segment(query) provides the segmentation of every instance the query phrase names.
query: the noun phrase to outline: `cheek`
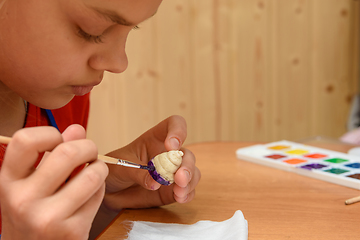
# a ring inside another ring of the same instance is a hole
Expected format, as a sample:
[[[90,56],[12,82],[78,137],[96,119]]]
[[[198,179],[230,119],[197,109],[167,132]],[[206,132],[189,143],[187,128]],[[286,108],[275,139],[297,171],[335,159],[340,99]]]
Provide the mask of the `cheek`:
[[[69,80],[70,77],[77,78],[79,73],[82,69],[86,68],[87,62],[87,57],[79,53],[77,54],[64,46],[61,42],[58,44],[54,41],[49,45],[45,42],[31,41],[21,48],[17,48],[16,51],[10,51],[6,53],[8,61],[7,71],[11,72],[19,78],[30,81],[35,85],[39,82],[51,86],[51,85],[55,86],[60,84],[62,80],[64,85]],[[18,46],[22,44],[21,42]]]
[[[28,70],[28,74],[32,73],[34,77],[51,77],[57,80],[57,76],[73,76],[78,71],[86,67],[88,58],[85,52],[80,52],[72,41],[60,35],[56,36],[49,34],[41,40],[38,38],[30,41],[24,46],[19,54],[23,56],[23,66],[27,66]]]
[[[50,34],[44,33],[40,36],[30,33],[26,36],[17,36],[8,39],[7,44],[3,52],[7,59],[8,69],[15,73],[24,75],[23,78],[31,79],[35,83],[37,80],[42,81],[45,79],[49,79],[48,84],[58,84],[59,79],[70,80],[69,77],[78,77],[75,75],[87,68],[88,54],[84,51],[79,51],[75,44],[68,39],[61,36],[51,36]]]
[[[30,31],[26,34],[15,34],[9,31],[6,37],[1,38],[0,47],[0,79],[11,89],[23,98],[36,105],[46,108],[55,108],[60,107],[70,101],[72,97],[67,91],[64,95],[64,88],[75,83],[85,75],[87,67],[87,59],[86,52],[75,51],[76,46],[68,39],[60,36],[59,38],[49,37],[41,37]],[[17,28],[22,31],[25,29]]]
[[[1,24],[0,29],[1,33],[0,40],[0,48],[1,64],[6,64],[8,68],[12,68],[14,73],[27,75],[26,77],[31,79],[48,78],[55,80],[59,78],[72,76],[77,72],[87,67],[87,58],[86,50],[80,48],[81,42],[72,28],[67,23],[61,13],[54,9],[54,4],[47,6],[48,12],[44,11],[40,6],[34,5],[37,1],[31,1],[33,5],[29,3],[22,7],[13,5],[9,7],[9,12],[18,14],[8,14],[5,19],[1,19]],[[50,1],[44,4],[49,4],[54,1]]]
[[[40,13],[32,6],[25,6],[32,10],[24,11],[24,7],[12,6],[8,9],[10,13],[18,13],[14,15],[9,14],[4,17],[4,12],[0,11],[0,80],[6,85],[23,98],[41,107],[55,108],[67,103],[73,97],[68,95],[64,94],[64,88],[83,78],[87,73],[89,68],[87,64],[90,49],[84,49],[80,47],[81,43],[73,30],[69,26],[65,25],[63,19],[58,16],[51,17],[45,12]],[[16,1],[6,1],[8,2],[16,5]]]

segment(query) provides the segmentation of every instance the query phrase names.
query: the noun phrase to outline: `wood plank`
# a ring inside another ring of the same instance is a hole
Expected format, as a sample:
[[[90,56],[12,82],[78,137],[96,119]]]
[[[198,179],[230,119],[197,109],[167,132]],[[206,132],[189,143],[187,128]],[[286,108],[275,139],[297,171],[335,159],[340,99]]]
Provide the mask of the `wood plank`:
[[[98,144],[101,154],[126,144],[163,119],[173,114],[183,115],[188,121],[188,143],[219,140],[226,141],[240,140],[271,141],[282,139],[295,140],[317,135],[322,135],[335,138],[346,132],[346,124],[352,96],[358,92],[359,60],[359,1],[349,0],[293,0],[289,1],[273,0],[200,0],[196,1],[184,0],[164,1],[157,14],[130,34],[127,45],[129,64],[127,71],[118,75],[106,74],[103,83],[93,91],[88,133],[88,137]]]

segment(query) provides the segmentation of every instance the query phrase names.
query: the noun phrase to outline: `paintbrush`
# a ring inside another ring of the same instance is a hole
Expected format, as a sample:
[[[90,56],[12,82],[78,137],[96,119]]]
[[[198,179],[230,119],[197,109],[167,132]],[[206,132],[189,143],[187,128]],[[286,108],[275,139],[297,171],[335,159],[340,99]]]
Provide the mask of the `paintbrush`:
[[[348,205],[358,202],[360,202],[360,196],[359,196],[357,197],[356,197],[349,199],[345,201],[345,204]]]
[[[106,163],[118,165],[122,166],[135,168],[142,169],[150,171],[154,171],[156,167],[152,166],[143,165],[124,160],[115,158],[107,156],[102,155],[98,155],[98,159],[101,160]],[[9,144],[11,140],[11,138],[10,137],[0,136],[0,143],[5,144]]]

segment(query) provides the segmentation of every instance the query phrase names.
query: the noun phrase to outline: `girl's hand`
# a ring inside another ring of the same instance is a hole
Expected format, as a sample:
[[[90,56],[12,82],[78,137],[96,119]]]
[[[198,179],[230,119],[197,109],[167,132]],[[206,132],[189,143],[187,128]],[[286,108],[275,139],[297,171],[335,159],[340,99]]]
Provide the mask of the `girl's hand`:
[[[176,202],[183,203],[191,201],[195,195],[195,188],[199,181],[201,176],[199,169],[195,165],[195,157],[191,151],[181,147],[186,137],[187,132],[185,120],[179,116],[173,116],[166,119],[146,132],[133,142],[126,146],[108,154],[110,156],[127,160],[146,165],[156,155],[166,151],[181,149],[184,153],[182,165],[175,174],[175,183],[169,186],[163,186],[153,180],[148,171],[144,170],[127,168],[114,165],[109,167],[110,173],[106,181],[106,193],[104,203],[107,208],[114,210],[119,210],[122,208],[139,208],[159,206]]]
[[[102,201],[105,187],[104,181],[108,173],[108,169],[105,164],[97,159],[97,148],[93,142],[85,139],[85,130],[78,125],[71,125],[62,135],[55,129],[51,127],[38,127],[23,129],[14,134],[13,138],[7,148],[0,174],[0,196],[2,219],[2,239],[87,239],[92,221]],[[87,162],[92,162],[89,166],[85,168],[75,177],[64,184],[66,180],[75,168]],[[50,152],[42,160],[37,168],[34,167],[40,154],[46,151]]]

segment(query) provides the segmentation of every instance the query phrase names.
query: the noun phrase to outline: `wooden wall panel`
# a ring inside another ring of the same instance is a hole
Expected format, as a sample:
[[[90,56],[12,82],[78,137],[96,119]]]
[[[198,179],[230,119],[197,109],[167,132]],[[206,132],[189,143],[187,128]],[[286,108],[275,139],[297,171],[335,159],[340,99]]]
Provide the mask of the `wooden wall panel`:
[[[157,14],[130,34],[127,45],[129,68],[122,74],[106,74],[103,82],[92,93],[88,137],[98,144],[100,152],[104,153],[127,144],[156,123],[173,114],[183,115],[188,123],[188,138],[186,143],[217,140],[226,141],[238,140],[273,141],[282,139],[295,140],[317,135],[321,135],[336,138],[346,131],[345,127],[352,96],[358,92],[359,45],[359,1],[349,0],[173,0],[164,1]]]
[[[313,133],[334,136],[340,135],[345,129],[345,124],[347,116],[346,112],[352,96],[357,91],[358,77],[353,75],[352,69],[353,65],[351,61],[353,60],[352,55],[358,55],[358,37],[354,35],[357,34],[359,29],[351,27],[353,23],[358,21],[358,16],[353,16],[358,14],[358,2],[350,1],[340,1],[332,0],[331,3],[332,8],[325,10],[323,5],[319,2],[313,2],[314,15],[313,26],[313,46],[312,73],[314,80],[312,102],[315,106],[313,114]]]

